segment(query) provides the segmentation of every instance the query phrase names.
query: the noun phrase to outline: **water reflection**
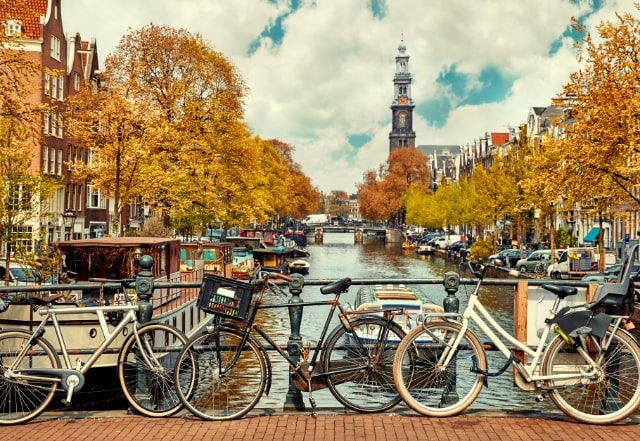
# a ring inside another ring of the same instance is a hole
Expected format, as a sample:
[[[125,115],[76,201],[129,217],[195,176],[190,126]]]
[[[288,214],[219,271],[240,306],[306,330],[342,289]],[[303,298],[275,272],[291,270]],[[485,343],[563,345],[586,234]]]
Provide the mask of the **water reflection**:
[[[435,256],[420,256],[410,250],[402,250],[398,244],[388,246],[377,240],[355,245],[352,233],[332,233],[324,235],[324,244],[315,245],[311,236],[308,248],[309,252],[310,272],[305,278],[334,280],[344,277],[368,279],[424,279],[439,278],[449,271],[460,271],[456,264]],[[536,403],[534,394],[521,392],[513,384],[512,372],[510,368],[505,374],[488,380],[489,388],[485,388],[471,408],[488,409],[505,409],[546,411],[556,409],[548,401]],[[513,287],[483,287],[480,295],[483,302],[500,324],[509,332],[513,333]],[[264,396],[257,407],[264,408],[282,407],[288,388],[288,364],[277,354],[270,350],[274,379],[270,396]],[[301,331],[303,342],[315,345],[329,307],[314,307],[304,310]],[[286,345],[289,332],[289,317],[286,309],[261,311],[261,325],[279,335],[278,343]],[[441,305],[447,294],[442,285],[415,285],[422,294],[436,304]],[[320,390],[313,393],[318,405],[325,408],[340,407],[328,390]],[[505,362],[501,354],[489,350],[488,355],[489,370],[493,372],[503,367]],[[307,301],[324,299],[317,286],[306,286],[302,295],[303,299]],[[458,293],[461,311],[466,307],[468,295],[474,288],[470,285],[462,285]],[[358,287],[352,287],[349,293],[343,294],[341,301],[353,303]],[[303,392],[303,401],[309,409],[307,394]],[[460,277],[469,278],[469,274],[462,273]],[[274,302],[283,300],[275,297]]]

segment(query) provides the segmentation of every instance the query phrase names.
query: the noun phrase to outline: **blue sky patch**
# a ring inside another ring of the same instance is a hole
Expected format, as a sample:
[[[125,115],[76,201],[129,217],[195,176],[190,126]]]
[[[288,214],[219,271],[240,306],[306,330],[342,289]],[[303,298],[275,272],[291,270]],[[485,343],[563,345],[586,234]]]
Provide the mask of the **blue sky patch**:
[[[360,148],[361,147],[367,143],[372,139],[372,135],[362,134],[350,134],[346,136],[350,145],[356,148]]]
[[[369,7],[373,15],[377,19],[383,19],[386,15],[387,11],[386,0],[370,0]]]
[[[284,37],[283,21],[290,15],[300,9],[302,0],[290,0],[291,9],[287,12],[278,16],[273,24],[266,25],[262,32],[250,43],[247,49],[247,55],[250,56],[256,52],[260,46],[260,41],[265,38],[272,40],[275,46],[280,46]],[[276,0],[269,0],[273,3],[276,3]]]

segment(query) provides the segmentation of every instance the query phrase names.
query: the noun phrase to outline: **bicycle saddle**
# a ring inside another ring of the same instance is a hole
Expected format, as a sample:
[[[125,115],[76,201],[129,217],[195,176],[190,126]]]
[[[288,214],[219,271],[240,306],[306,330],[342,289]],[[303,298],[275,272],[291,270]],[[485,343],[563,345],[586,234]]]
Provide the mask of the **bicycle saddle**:
[[[576,295],[577,293],[577,288],[572,286],[555,285],[547,284],[542,284],[542,288],[556,295],[561,299],[563,299],[569,296]]]
[[[351,284],[351,279],[347,277],[331,283],[320,288],[320,292],[323,294],[332,294],[337,293],[344,292],[348,289]]]

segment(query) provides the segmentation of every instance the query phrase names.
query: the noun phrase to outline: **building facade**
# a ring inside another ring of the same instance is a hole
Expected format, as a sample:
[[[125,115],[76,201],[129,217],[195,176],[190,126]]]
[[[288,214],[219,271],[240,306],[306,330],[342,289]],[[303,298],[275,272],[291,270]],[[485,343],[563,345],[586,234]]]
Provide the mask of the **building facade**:
[[[33,0],[26,2],[8,0],[0,5],[0,21],[7,36],[12,35],[8,42],[16,42],[6,46],[5,50],[22,50],[27,59],[40,64],[40,75],[33,80],[31,96],[25,98],[36,104],[44,104],[48,107],[42,114],[42,137],[34,143],[31,171],[57,177],[60,183],[51,199],[44,203],[42,213],[24,224],[21,233],[21,244],[27,251],[38,252],[52,242],[88,237],[89,226],[93,219],[104,220],[107,215],[106,201],[98,199],[91,207],[99,210],[89,213],[87,209],[93,195],[85,180],[73,178],[69,162],[90,160],[90,151],[66,135],[63,120],[65,101],[81,88],[83,82],[97,82],[96,75],[99,68],[96,41],[83,41],[78,33],[67,37],[63,28],[61,0]],[[1,251],[3,255],[11,250],[5,245]],[[25,239],[24,231],[31,232],[31,239]]]

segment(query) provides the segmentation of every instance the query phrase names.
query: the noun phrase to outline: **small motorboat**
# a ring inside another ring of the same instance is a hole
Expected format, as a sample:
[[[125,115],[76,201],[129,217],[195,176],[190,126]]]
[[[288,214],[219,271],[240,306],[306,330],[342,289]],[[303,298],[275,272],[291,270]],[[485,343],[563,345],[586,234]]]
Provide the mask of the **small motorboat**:
[[[433,247],[427,244],[420,244],[415,247],[415,250],[418,255],[433,255],[434,251]]]
[[[304,274],[308,274],[310,267],[310,266],[309,262],[303,259],[297,259],[290,262],[289,263],[289,272],[292,273]]]
[[[401,325],[402,329],[407,333],[416,326],[421,324],[427,318],[426,314],[433,313],[443,313],[443,308],[433,303],[415,290],[408,287],[402,284],[392,285],[393,284],[381,285],[370,285],[360,288],[357,293],[354,308],[357,312],[370,312],[373,314],[382,316],[385,310],[400,309],[403,311],[394,316],[394,320]],[[378,336],[372,336],[373,340]]]

